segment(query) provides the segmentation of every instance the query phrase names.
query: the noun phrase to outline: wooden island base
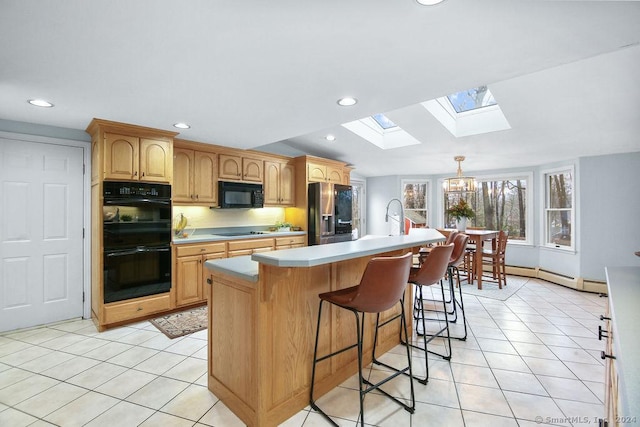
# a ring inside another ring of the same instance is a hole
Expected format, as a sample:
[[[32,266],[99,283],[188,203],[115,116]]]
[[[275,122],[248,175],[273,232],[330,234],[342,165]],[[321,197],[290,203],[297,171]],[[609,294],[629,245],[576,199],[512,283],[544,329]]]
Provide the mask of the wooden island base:
[[[258,281],[246,280],[236,275],[210,269],[209,309],[208,388],[248,426],[276,426],[308,406],[319,300],[318,294],[358,284],[368,262],[374,255],[370,255],[309,267],[280,267],[259,263]],[[323,310],[319,353],[324,354],[357,341],[353,313],[328,305]],[[357,350],[354,348],[319,365],[317,369],[316,397],[323,395],[357,373]],[[381,354],[399,344],[400,320],[382,328],[376,354]],[[374,315],[368,315],[364,351],[366,364],[370,363],[375,321]],[[405,297],[405,313],[410,317],[411,303],[411,289],[408,285]],[[375,255],[379,256],[401,255],[411,249],[401,249]],[[383,318],[388,318],[399,312],[399,308],[383,313]]]

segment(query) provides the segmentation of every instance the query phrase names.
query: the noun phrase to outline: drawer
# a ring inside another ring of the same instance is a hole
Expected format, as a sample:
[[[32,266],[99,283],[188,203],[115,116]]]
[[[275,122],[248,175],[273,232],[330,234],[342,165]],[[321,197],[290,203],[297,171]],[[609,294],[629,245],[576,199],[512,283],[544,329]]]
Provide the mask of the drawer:
[[[276,245],[277,246],[301,245],[303,245],[306,243],[306,236],[302,235],[297,235],[295,236],[279,237],[275,239]]]
[[[104,306],[104,323],[109,324],[137,318],[163,311],[169,310],[171,305],[170,296],[169,292],[157,295],[138,298],[130,301],[110,303]]]
[[[225,242],[216,242],[218,243],[213,243],[193,245],[184,245],[176,246],[176,255],[179,257],[185,256],[200,255],[220,252],[225,253]]]
[[[231,251],[236,251],[249,249],[266,248],[273,248],[274,240],[272,237],[267,239],[262,239],[240,240],[228,241],[228,249],[231,253]]]

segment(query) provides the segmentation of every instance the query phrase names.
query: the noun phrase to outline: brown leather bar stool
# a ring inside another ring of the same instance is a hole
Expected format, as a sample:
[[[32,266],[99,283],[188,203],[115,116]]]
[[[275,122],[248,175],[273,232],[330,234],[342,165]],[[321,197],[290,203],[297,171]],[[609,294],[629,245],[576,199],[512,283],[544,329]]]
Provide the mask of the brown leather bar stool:
[[[434,246],[430,246],[425,248],[421,248],[419,251],[418,263],[418,267],[422,264],[432,250]],[[454,239],[459,233],[456,229],[449,232],[444,243],[440,243],[435,246],[447,245],[453,243]],[[417,296],[414,300],[414,319],[417,319],[417,315],[418,311],[416,311],[418,302],[417,303]],[[449,304],[454,300],[452,295],[451,298],[445,302]],[[454,315],[454,309],[452,308],[449,314]]]
[[[423,263],[419,268],[412,267],[408,281],[416,286],[416,295],[414,309],[418,311],[417,326],[417,330],[422,325],[422,333],[418,334],[422,336],[423,346],[412,344],[407,338],[407,345],[420,350],[424,351],[425,356],[426,374],[424,379],[415,378],[423,384],[426,384],[429,376],[427,354],[430,353],[440,356],[448,361],[451,357],[451,345],[449,331],[449,324],[443,280],[448,268],[453,250],[454,244],[452,243],[447,245],[435,246]],[[440,284],[442,300],[437,303],[442,303],[444,310],[430,310],[425,308],[422,289],[426,286],[430,286]],[[445,336],[448,344],[448,352],[444,354],[437,353],[427,349],[427,344],[437,337]],[[427,333],[427,321],[435,320],[440,324],[441,320],[437,316],[440,313],[444,314],[444,320],[445,326],[431,334]],[[436,311],[436,316],[435,318],[426,318],[426,311]],[[442,334],[446,332],[446,336]]]
[[[351,349],[357,348],[360,403],[360,419],[362,427],[364,427],[364,396],[372,390],[377,390],[393,400],[409,412],[413,413],[415,409],[415,396],[413,383],[410,379],[411,397],[411,404],[409,405],[385,392],[380,386],[401,374],[413,378],[410,349],[406,346],[408,367],[402,369],[392,368],[394,373],[383,380],[374,384],[363,378],[362,370],[362,357],[365,317],[365,313],[376,313],[376,333],[372,352],[374,361],[378,328],[389,323],[389,320],[379,325],[379,314],[399,304],[400,310],[401,328],[407,337],[407,326],[403,308],[404,295],[412,262],[413,253],[409,252],[405,255],[390,257],[377,257],[370,260],[366,267],[359,285],[335,291],[319,294],[320,299],[315,343],[310,395],[310,406],[321,414],[333,425],[338,425],[322,410],[317,405],[314,398],[314,390],[316,367],[318,363]],[[354,314],[357,337],[357,342],[326,355],[318,357],[318,344],[320,333],[322,306],[326,302],[350,311]]]
[[[433,246],[427,246],[429,247],[420,248],[419,253],[419,264],[421,265],[429,254],[433,248]],[[456,230],[452,230],[447,236],[446,241],[443,243],[446,245],[452,243],[455,237],[455,236],[460,233]]]

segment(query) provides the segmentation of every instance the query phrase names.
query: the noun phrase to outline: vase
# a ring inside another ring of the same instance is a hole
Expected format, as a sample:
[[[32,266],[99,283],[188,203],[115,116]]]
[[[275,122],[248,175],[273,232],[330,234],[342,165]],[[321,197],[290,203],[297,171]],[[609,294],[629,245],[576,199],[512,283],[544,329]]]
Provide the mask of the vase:
[[[466,231],[467,219],[466,217],[462,217],[456,221],[456,227],[458,231],[462,232]]]

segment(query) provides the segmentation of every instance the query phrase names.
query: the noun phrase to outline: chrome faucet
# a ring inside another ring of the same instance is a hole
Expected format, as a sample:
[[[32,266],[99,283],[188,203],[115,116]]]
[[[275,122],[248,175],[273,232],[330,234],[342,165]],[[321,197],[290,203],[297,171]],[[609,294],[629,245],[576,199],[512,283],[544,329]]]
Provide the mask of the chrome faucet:
[[[386,208],[385,221],[386,222],[388,222],[389,218],[389,209],[392,202],[397,201],[400,207],[400,219],[398,220],[400,228],[400,235],[404,235],[405,233],[404,208],[402,203],[399,199],[395,198],[392,198],[388,203]]]

